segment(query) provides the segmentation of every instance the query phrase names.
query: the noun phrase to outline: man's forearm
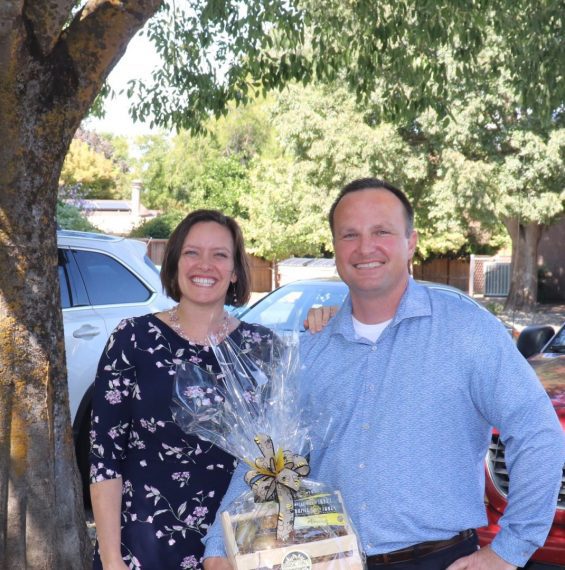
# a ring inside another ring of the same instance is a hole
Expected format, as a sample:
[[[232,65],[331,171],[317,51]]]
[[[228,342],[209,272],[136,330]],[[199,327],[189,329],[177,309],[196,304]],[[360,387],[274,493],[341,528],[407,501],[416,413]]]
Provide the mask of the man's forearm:
[[[211,557],[204,560],[204,570],[234,570],[231,564],[227,558],[219,557]]]

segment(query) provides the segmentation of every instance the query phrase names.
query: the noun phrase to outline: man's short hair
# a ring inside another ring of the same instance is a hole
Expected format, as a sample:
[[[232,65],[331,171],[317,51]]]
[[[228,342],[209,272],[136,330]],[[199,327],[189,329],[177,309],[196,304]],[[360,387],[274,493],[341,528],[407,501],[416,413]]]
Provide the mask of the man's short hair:
[[[396,196],[402,204],[405,212],[406,228],[406,236],[408,237],[413,230],[414,224],[414,212],[411,204],[404,192],[383,180],[375,178],[362,178],[353,181],[344,186],[331,206],[328,218],[332,234],[335,238],[334,229],[334,215],[336,207],[344,196],[352,192],[370,189],[382,189],[390,192]]]

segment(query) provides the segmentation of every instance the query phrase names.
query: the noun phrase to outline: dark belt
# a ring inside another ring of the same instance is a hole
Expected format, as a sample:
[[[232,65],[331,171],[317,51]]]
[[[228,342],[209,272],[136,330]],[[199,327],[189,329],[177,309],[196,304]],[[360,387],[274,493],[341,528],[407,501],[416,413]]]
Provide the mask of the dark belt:
[[[391,564],[405,562],[443,550],[453,546],[467,539],[472,538],[474,534],[474,530],[465,530],[451,538],[446,540],[424,542],[409,547],[384,554],[373,555],[367,557],[367,563],[369,566]]]

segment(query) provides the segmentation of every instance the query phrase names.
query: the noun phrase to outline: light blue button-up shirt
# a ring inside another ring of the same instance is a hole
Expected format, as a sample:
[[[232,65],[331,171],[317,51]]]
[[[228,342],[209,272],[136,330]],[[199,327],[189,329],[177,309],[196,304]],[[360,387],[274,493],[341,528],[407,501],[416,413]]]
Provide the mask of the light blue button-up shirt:
[[[311,454],[311,479],[322,481],[340,490],[365,552],[369,555],[388,552],[426,541],[446,539],[463,530],[487,524],[484,503],[484,460],[490,439],[491,425],[499,429],[506,448],[506,461],[510,474],[509,504],[492,547],[506,561],[521,567],[545,540],[553,518],[565,457],[565,437],[545,390],[501,323],[486,311],[410,280],[394,318],[375,343],[355,337],[351,315],[350,299],[320,334],[304,336],[301,343],[302,385],[306,393],[333,418],[333,439],[328,446]],[[206,557],[224,555],[221,527],[217,519],[206,538]],[[221,511],[246,488],[242,476],[247,467],[239,467],[220,509]]]

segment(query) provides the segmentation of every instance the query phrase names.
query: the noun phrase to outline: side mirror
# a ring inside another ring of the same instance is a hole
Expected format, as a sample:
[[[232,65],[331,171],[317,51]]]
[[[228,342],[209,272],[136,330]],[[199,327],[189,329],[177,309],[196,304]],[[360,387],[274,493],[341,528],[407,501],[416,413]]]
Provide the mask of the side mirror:
[[[521,354],[526,358],[540,352],[543,347],[555,334],[553,327],[546,325],[532,325],[524,328],[520,334],[517,341],[517,347]]]

